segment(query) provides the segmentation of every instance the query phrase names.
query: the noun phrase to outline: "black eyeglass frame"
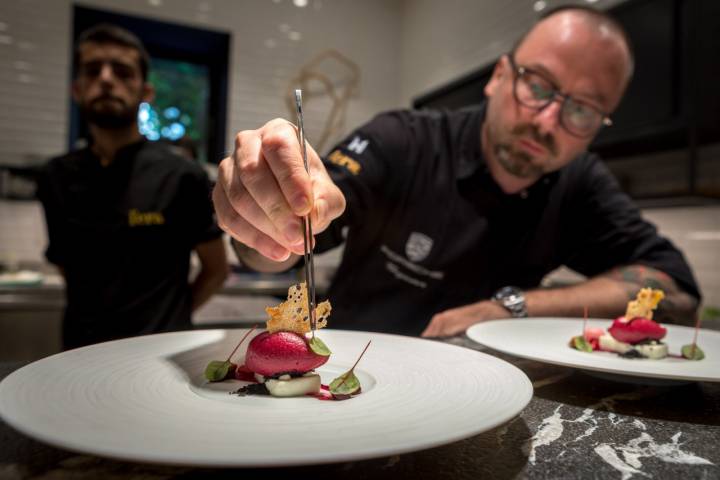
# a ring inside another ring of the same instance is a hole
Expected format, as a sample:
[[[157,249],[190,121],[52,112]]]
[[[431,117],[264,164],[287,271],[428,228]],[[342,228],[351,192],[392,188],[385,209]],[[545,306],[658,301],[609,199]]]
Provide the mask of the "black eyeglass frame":
[[[523,106],[534,110],[541,111],[554,102],[559,99],[560,103],[560,109],[558,112],[559,124],[570,134],[579,138],[585,138],[593,136],[600,128],[612,126],[613,122],[608,113],[600,110],[584,102],[576,100],[570,95],[564,93],[557,88],[553,82],[540,73],[536,71],[516,64],[512,53],[506,55],[514,72],[513,85],[513,95],[517,103]],[[586,134],[582,134],[572,131],[565,123],[563,119],[563,113],[568,100],[572,100],[574,103],[586,106],[592,110],[599,114],[601,120],[599,124]],[[521,101],[517,93],[517,86],[521,76],[531,74],[536,75],[546,81],[552,87],[552,91],[546,103],[541,106],[529,105]]]

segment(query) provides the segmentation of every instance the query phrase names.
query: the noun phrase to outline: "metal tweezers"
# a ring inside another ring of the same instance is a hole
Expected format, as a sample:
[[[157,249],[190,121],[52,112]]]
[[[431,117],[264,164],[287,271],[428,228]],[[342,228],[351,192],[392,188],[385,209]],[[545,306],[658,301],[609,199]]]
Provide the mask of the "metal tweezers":
[[[312,249],[313,235],[310,213],[307,216],[301,217],[304,236],[304,248],[305,274],[308,302],[308,309],[312,333],[313,337],[316,329],[316,316],[315,307],[316,303],[314,266]],[[305,169],[309,173],[303,118],[302,103],[302,93],[301,89],[295,89],[295,99],[298,129],[298,137],[300,145]]]

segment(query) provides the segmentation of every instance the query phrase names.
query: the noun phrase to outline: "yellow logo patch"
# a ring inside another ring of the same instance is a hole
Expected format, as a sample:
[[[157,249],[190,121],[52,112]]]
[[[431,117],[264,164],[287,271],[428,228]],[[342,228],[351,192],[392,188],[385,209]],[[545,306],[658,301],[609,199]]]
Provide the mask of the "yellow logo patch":
[[[140,226],[161,225],[165,224],[165,220],[163,214],[160,212],[141,212],[136,209],[131,209],[128,213],[128,222],[130,227]]]
[[[328,156],[328,160],[332,163],[344,167],[354,175],[358,175],[361,170],[361,165],[355,160],[348,156],[344,154],[339,150],[335,150]]]

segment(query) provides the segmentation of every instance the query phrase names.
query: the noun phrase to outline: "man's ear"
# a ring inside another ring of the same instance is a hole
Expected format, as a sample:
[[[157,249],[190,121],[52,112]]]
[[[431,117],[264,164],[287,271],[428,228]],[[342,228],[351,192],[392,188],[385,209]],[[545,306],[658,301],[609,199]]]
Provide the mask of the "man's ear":
[[[143,86],[142,99],[145,102],[150,103],[154,100],[155,96],[155,89],[153,85],[149,82],[144,82]]]
[[[484,88],[484,92],[486,97],[491,97],[495,92],[503,76],[509,69],[509,60],[507,55],[502,55],[498,60],[494,67],[492,75],[490,79]]]

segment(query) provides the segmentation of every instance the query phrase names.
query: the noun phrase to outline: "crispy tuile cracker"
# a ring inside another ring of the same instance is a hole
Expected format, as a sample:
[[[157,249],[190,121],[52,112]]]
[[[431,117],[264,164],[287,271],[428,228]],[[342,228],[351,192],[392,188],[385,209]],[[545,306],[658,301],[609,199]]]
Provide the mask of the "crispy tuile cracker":
[[[657,307],[658,303],[665,297],[664,291],[658,289],[644,288],[639,291],[635,300],[628,302],[625,318],[629,320],[633,318],[640,317],[646,318],[652,320],[653,316],[653,312]]]
[[[306,284],[304,282],[299,284],[293,285],[288,289],[288,296],[286,301],[275,307],[266,307],[266,311],[269,317],[266,323],[267,331],[271,333],[279,331],[291,331],[300,334],[311,332],[311,325],[308,313],[308,304]],[[331,303],[327,300],[317,305],[315,309],[317,322],[316,327],[318,329],[325,327],[327,323],[327,319],[331,311]]]

